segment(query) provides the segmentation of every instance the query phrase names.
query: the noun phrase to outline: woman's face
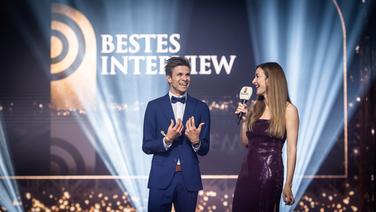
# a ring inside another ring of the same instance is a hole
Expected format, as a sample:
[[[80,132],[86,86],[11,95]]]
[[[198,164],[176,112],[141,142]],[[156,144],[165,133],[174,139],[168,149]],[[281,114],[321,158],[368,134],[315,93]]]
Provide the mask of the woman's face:
[[[258,68],[256,70],[255,76],[252,82],[252,84],[254,84],[256,88],[256,94],[259,95],[265,95],[266,93],[266,86],[267,78],[263,70],[264,69]]]

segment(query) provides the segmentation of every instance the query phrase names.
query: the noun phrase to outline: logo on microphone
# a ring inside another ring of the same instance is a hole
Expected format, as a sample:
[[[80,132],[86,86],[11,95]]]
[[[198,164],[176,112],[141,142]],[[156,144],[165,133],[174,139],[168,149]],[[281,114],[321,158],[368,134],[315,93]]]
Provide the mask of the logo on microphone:
[[[251,98],[253,90],[252,87],[247,86],[243,86],[245,87],[242,87],[241,91],[240,89],[239,97],[241,100],[245,100],[247,101]]]

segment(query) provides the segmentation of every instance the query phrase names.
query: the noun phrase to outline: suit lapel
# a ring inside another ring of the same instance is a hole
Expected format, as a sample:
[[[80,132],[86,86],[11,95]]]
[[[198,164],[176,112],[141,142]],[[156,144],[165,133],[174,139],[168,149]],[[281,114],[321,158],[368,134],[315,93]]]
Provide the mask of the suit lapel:
[[[193,98],[188,95],[187,94],[187,99],[184,113],[183,118],[183,123],[185,127],[185,124],[189,118],[193,115],[194,108],[195,104],[194,106],[194,101],[191,99]]]
[[[165,97],[164,95],[163,101],[162,110],[165,111],[166,115],[167,118],[168,116],[168,122],[169,124],[171,119],[175,121],[175,119],[172,107],[170,100],[170,98],[168,94]],[[166,109],[163,109],[164,108]]]

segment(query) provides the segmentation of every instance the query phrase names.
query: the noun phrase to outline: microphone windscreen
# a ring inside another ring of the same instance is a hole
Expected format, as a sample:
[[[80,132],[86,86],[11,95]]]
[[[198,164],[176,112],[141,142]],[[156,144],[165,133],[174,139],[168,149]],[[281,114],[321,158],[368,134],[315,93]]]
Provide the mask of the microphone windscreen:
[[[253,90],[252,87],[246,86],[244,86],[240,91],[240,92],[239,96],[241,100],[247,100],[247,101],[251,98]]]

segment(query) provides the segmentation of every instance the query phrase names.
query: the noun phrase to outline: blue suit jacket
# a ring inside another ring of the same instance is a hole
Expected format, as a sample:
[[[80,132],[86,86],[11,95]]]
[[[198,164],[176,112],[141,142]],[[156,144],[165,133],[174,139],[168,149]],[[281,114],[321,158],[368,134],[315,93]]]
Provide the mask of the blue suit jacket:
[[[189,117],[194,116],[196,127],[202,122],[204,122],[200,135],[201,144],[199,150],[195,153],[188,138],[184,135],[184,131],[181,136],[175,139],[171,147],[167,151],[163,144],[163,136],[161,133],[162,129],[166,134],[171,120],[175,120],[172,107],[170,101],[169,94],[149,102],[146,109],[144,121],[143,138],[142,150],[147,154],[153,154],[151,170],[149,177],[148,187],[151,188],[166,189],[175,173],[175,167],[178,159],[179,159],[182,167],[185,185],[188,190],[193,191],[197,191],[202,189],[201,177],[197,155],[198,154],[202,156],[207,154],[209,150],[210,140],[209,141],[210,131],[210,113],[207,105],[199,100],[187,95],[187,99],[183,119],[184,130],[185,129],[185,124]]]

